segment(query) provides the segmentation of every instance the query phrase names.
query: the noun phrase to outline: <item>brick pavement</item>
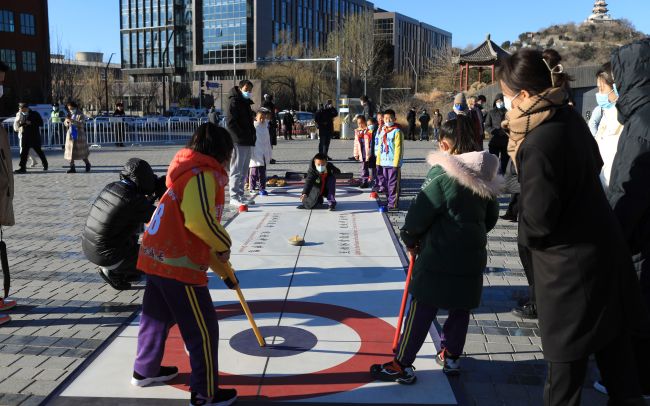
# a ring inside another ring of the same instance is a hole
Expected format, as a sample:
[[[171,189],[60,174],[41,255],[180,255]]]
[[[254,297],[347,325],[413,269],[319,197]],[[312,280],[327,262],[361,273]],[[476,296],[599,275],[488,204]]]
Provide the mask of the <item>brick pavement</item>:
[[[51,171],[44,173],[38,168],[30,170],[29,175],[16,175],[16,197],[14,203],[17,225],[4,230],[12,276],[12,296],[20,305],[11,312],[12,322],[0,328],[0,405],[34,405],[45,403],[46,398],[125,322],[138,310],[141,299],[140,290],[118,292],[106,285],[97,274],[96,267],[85,260],[80,245],[80,236],[90,204],[105,184],[118,178],[118,171],[127,159],[136,156],[148,160],[157,173],[162,173],[179,146],[146,146],[123,149],[107,148],[92,151],[90,159],[94,166],[91,173],[66,174],[61,151],[47,151]],[[489,237],[489,269],[486,273],[482,305],[473,312],[466,348],[466,357],[462,359],[463,374],[450,381],[462,405],[540,405],[545,366],[542,357],[537,323],[522,320],[510,314],[510,310],[526,292],[526,284],[516,250],[516,224],[500,221]],[[423,142],[407,142],[400,211],[388,214],[395,230],[402,224],[411,198],[416,194],[428,169],[424,159],[432,144]],[[302,140],[289,142],[281,141],[274,154],[279,163],[270,167],[270,174],[282,174],[287,171],[305,171],[310,158],[317,150],[317,141]],[[357,172],[358,164],[344,159],[352,154],[352,142],[334,140],[330,155],[340,160],[335,164],[345,171]],[[605,405],[606,399],[592,390],[589,378],[585,383],[584,405]],[[224,216],[231,218],[235,213],[229,210]],[[438,322],[444,321],[445,315],[441,314]]]

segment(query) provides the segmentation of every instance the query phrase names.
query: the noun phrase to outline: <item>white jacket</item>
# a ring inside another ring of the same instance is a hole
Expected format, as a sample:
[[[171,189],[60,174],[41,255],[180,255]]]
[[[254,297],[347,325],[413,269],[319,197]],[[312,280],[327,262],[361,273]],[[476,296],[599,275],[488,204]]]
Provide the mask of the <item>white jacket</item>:
[[[604,164],[602,170],[600,177],[605,188],[607,188],[609,183],[613,161],[616,154],[619,138],[624,126],[618,122],[618,114],[615,106],[608,109],[604,109],[601,121],[598,126],[598,130],[595,136],[600,152]]]
[[[272,151],[268,126],[268,122],[261,123],[257,121],[254,124],[256,131],[256,143],[253,149],[249,166],[252,167],[269,166],[272,155]]]

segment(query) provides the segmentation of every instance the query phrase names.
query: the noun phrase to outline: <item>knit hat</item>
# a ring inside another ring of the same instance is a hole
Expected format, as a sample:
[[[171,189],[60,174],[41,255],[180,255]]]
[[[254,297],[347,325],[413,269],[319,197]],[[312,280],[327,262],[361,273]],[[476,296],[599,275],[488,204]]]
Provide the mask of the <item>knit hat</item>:
[[[461,92],[456,95],[454,99],[454,104],[458,104],[467,105],[467,101],[465,96],[464,93]]]

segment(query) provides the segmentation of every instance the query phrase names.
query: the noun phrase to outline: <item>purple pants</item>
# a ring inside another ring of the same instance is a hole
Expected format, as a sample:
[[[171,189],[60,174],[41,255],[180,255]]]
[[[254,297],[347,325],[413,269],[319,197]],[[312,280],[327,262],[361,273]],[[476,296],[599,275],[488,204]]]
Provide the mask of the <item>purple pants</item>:
[[[249,190],[251,191],[256,190],[257,186],[258,180],[260,184],[259,186],[259,190],[265,190],[266,186],[267,179],[266,172],[266,166],[260,166],[258,167],[250,167],[249,178]]]
[[[371,180],[376,178],[376,171],[375,167],[371,167],[371,163],[367,161],[362,161],[360,164],[360,168],[361,178],[363,182],[367,182]]]
[[[207,397],[213,397],[217,387],[218,372],[217,357],[219,333],[216,312],[207,286],[188,285],[178,281],[147,274],[147,282],[143,299],[142,313],[139,326],[137,353],[134,370],[144,377],[155,377],[159,372],[169,329],[176,322],[190,356],[191,373],[190,378],[191,390]]]
[[[397,167],[383,167],[384,190],[386,190],[388,203],[388,208],[397,208],[399,203],[400,188],[401,178],[401,168]]]
[[[396,356],[397,361],[401,364],[407,366],[412,365],[428,334],[430,327],[438,312],[438,308],[417,301],[413,299],[410,304],[409,312],[404,322],[404,328]],[[449,311],[448,317],[444,324],[441,339],[441,347],[455,357],[462,355],[468,329],[470,310],[455,309]]]
[[[376,169],[376,175],[375,188],[374,186],[375,191],[381,193],[385,192],[385,181],[383,167],[377,164]]]

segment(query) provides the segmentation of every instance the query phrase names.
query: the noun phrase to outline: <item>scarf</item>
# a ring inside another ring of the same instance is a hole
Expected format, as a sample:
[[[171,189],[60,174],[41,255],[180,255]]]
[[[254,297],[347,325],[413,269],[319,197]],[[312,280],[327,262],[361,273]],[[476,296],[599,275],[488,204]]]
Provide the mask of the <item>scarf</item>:
[[[505,119],[502,123],[502,128],[508,130],[509,134],[509,140],[507,149],[508,153],[516,167],[516,157],[518,149],[525,139],[527,134],[544,122],[552,118],[557,110],[565,104],[567,99],[567,92],[562,88],[551,88],[539,94],[531,97],[523,102],[517,107],[507,112]]]

